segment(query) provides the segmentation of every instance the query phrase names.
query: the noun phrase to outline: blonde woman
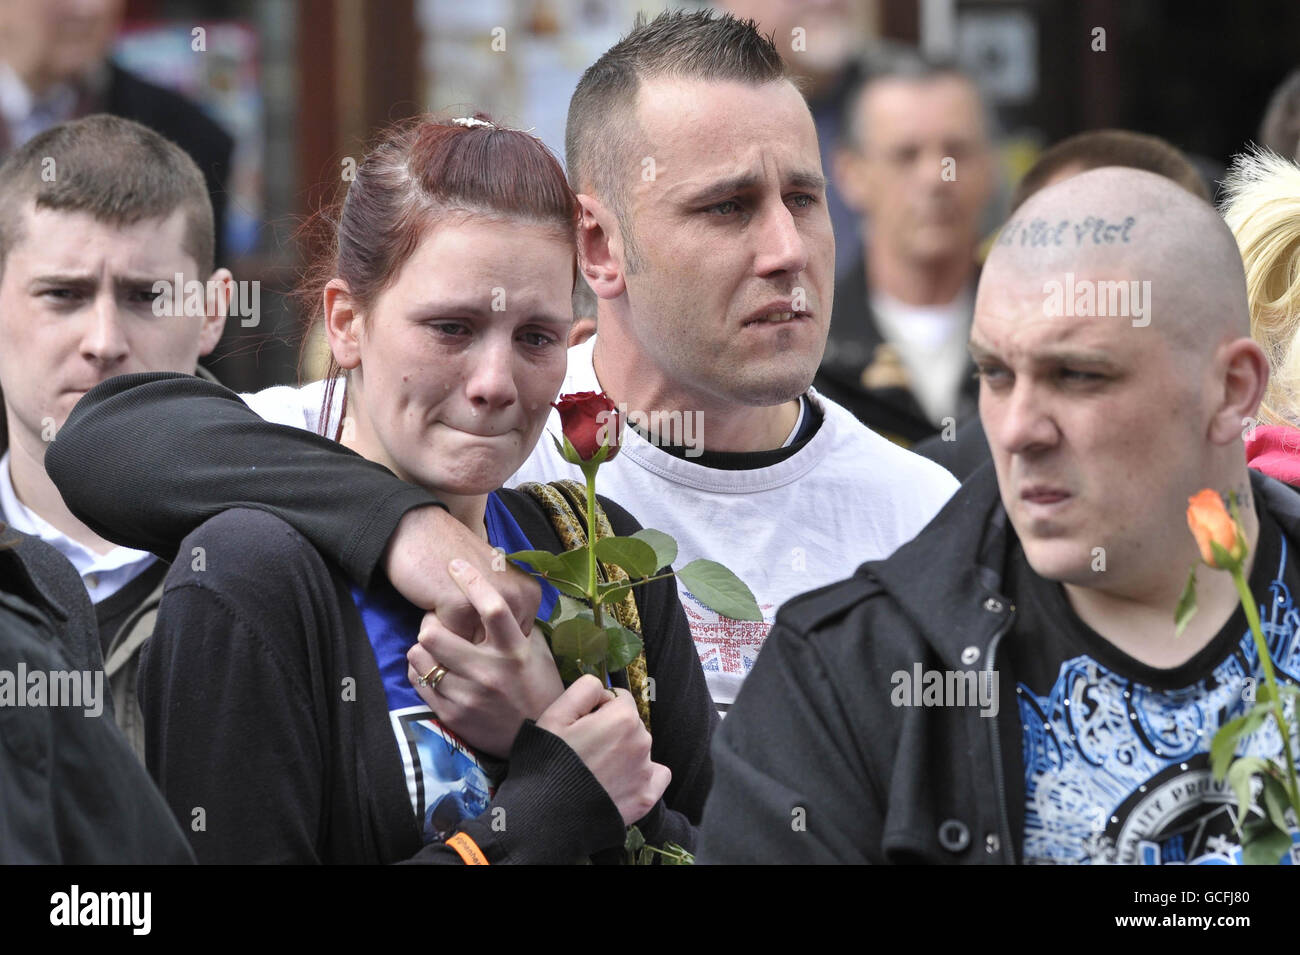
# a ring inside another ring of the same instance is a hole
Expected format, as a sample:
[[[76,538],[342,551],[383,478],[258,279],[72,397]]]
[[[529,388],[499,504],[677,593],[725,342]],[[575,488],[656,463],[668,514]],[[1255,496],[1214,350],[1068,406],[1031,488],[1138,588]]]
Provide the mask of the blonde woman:
[[[1224,184],[1223,214],[1238,243],[1245,269],[1253,338],[1263,347],[1270,361],[1270,381],[1257,415],[1259,422],[1244,429],[1249,466],[1294,486],[1300,486],[1300,165],[1261,148],[1237,157]]]

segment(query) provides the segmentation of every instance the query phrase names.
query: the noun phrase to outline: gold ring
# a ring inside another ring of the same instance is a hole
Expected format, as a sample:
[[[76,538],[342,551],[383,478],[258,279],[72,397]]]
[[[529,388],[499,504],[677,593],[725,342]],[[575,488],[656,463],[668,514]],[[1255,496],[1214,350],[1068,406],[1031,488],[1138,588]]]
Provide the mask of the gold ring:
[[[436,689],[440,681],[444,678],[448,671],[444,666],[436,665],[429,672],[419,677],[417,682],[420,687],[431,686]]]

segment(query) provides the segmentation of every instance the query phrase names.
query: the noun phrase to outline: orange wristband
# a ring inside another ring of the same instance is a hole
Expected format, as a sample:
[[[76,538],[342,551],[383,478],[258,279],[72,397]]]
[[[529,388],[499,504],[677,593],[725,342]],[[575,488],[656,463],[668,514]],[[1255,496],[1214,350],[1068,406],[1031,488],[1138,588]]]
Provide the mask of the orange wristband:
[[[467,865],[489,865],[490,863],[472,838],[463,832],[457,832],[446,840],[445,844],[454,850]]]

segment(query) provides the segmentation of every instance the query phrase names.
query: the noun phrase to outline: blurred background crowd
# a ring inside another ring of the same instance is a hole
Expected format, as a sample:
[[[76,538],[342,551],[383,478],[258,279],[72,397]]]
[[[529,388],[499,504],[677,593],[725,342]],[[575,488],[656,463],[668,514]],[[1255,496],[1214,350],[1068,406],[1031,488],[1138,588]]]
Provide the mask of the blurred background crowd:
[[[717,6],[758,21],[802,79],[821,137],[837,242],[836,314],[819,387],[897,441],[911,444],[939,431],[945,418],[969,416],[975,406],[965,370],[964,340],[981,246],[1008,213],[1018,181],[1048,146],[1081,131],[1115,128],[1159,136],[1187,155],[1214,196],[1232,156],[1257,141],[1291,158],[1300,132],[1300,2],[1271,0],[1225,5],[1204,0],[718,0]],[[624,0],[4,0],[0,16],[0,156],[53,123],[100,110],[132,118],[158,130],[190,152],[207,175],[217,213],[219,263],[262,285],[259,323],[231,322],[208,365],[225,384],[243,392],[299,378],[299,322],[291,294],[310,247],[296,232],[313,211],[335,196],[375,129],[421,111],[482,109],[504,123],[533,131],[562,157],[565,109],[582,70],[629,28],[637,11],[709,6],[700,0],[650,4]],[[885,394],[869,414],[855,407],[855,392]],[[950,157],[952,176],[934,173]]]

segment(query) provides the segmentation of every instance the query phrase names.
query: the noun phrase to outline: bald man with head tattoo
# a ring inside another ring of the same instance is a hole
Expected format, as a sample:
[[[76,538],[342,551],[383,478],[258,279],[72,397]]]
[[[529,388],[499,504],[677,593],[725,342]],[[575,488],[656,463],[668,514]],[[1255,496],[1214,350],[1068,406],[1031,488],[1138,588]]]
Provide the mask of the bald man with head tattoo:
[[[1249,551],[1244,568],[1280,682],[1293,683],[1300,671],[1295,542],[1300,541],[1300,498],[1289,488],[1247,469],[1241,441],[1268,382],[1268,361],[1250,336],[1244,270],[1231,234],[1210,206],[1161,176],[1133,169],[1103,168],[1079,175],[1034,195],[1002,231],[981,274],[969,347],[980,373],[980,414],[994,460],[972,476],[926,529],[886,560],[863,564],[850,579],[789,601],[714,744],[715,781],[701,829],[701,862],[1224,863],[1242,859],[1234,793],[1209,770],[1210,743],[1220,726],[1250,710],[1264,671],[1230,575],[1202,569],[1198,611],[1178,637],[1174,611],[1199,550],[1187,522],[1188,498],[1204,489],[1237,498]],[[1274,758],[1283,752],[1277,727],[1268,723],[1239,742],[1238,754]]]

